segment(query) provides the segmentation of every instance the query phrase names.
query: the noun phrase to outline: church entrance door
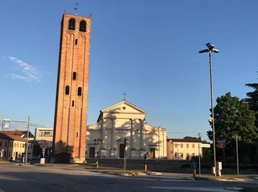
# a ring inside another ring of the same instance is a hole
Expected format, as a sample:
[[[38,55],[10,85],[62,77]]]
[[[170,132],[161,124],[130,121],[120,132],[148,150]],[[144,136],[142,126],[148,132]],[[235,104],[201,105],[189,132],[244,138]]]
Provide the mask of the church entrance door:
[[[90,147],[90,158],[95,158],[95,147]]]
[[[150,159],[155,159],[155,148],[150,148]]]
[[[120,144],[120,149],[119,158],[124,158],[124,144]]]

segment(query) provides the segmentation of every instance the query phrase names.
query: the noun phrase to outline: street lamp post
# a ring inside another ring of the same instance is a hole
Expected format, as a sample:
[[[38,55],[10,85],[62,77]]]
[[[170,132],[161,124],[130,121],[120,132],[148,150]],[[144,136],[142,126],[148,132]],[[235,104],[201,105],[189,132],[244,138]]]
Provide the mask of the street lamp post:
[[[212,52],[219,53],[219,50],[214,48],[214,45],[210,43],[208,43],[205,45],[209,48],[207,49],[205,49],[198,52],[201,53],[209,52],[209,57],[210,73],[210,84],[211,100],[212,117],[212,124],[213,140],[213,147],[214,163],[215,173],[214,173],[216,177],[216,154],[215,131],[215,121],[214,114],[213,97],[213,86],[212,69],[212,54],[211,54]]]

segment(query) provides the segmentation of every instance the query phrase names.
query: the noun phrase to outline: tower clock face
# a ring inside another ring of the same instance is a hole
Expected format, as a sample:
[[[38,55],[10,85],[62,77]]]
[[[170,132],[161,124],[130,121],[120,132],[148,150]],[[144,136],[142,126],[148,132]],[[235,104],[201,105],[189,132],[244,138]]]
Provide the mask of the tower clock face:
[[[3,122],[2,127],[4,129],[9,129],[10,125],[10,123],[8,122]]]

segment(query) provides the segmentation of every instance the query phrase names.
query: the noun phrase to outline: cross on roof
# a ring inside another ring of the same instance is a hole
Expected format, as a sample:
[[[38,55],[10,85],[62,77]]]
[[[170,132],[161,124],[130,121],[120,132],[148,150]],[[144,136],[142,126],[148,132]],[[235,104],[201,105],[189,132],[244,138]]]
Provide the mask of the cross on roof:
[[[124,91],[123,96],[124,94],[124,99],[122,100],[126,101],[126,95],[127,95]]]

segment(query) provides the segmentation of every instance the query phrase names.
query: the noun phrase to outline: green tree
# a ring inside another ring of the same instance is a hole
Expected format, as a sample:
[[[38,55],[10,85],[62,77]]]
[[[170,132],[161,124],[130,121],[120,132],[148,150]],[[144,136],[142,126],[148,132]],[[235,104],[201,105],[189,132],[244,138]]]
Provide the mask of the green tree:
[[[246,98],[246,102],[247,101],[249,105],[249,109],[256,112],[256,119],[255,124],[258,129],[258,83],[253,83],[251,84],[247,84],[245,85],[254,89],[254,91],[252,92],[248,92],[247,94],[248,98]]]
[[[40,155],[42,152],[42,148],[41,150],[40,146],[36,140],[34,143],[33,152],[33,154],[36,156]]]
[[[244,99],[241,100],[237,97],[232,97],[230,92],[222,96],[217,98],[217,104],[214,108],[215,123],[216,139],[226,139],[228,143],[236,134],[240,136],[243,141],[250,142],[258,137],[257,130],[255,126],[255,112],[250,110],[248,105]],[[208,136],[211,141],[213,139],[212,135],[212,131],[208,131]]]
[[[190,136],[186,136],[182,139],[197,139],[201,140],[201,137],[197,137],[199,138],[191,136]]]
[[[248,98],[246,98],[246,102],[247,101],[249,105],[249,109],[257,113],[256,114],[255,126],[258,128],[258,83],[250,83],[245,85],[247,86],[254,89],[254,91],[252,92],[248,92],[247,94]],[[256,161],[258,164],[258,137],[256,140]]]

